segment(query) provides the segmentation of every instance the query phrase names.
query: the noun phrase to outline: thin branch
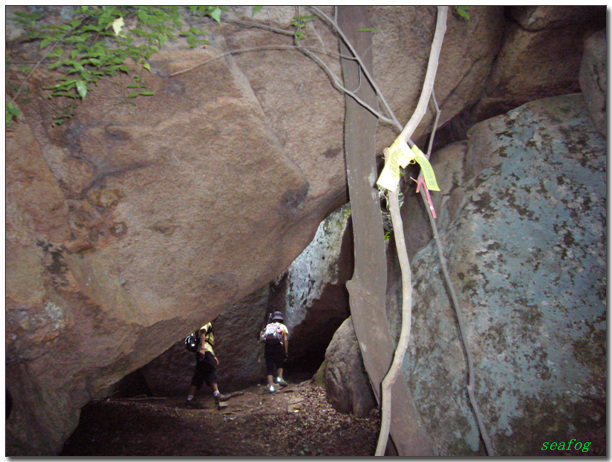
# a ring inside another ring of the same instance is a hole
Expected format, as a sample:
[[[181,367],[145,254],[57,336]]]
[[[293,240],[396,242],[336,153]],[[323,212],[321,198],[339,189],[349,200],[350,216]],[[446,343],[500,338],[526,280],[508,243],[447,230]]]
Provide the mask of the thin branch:
[[[391,416],[391,388],[399,373],[410,338],[412,303],[411,271],[403,231],[403,222],[401,216],[399,202],[399,188],[394,191],[389,191],[389,205],[393,226],[398,257],[400,264],[402,284],[402,325],[397,346],[391,366],[382,383],[382,403],[381,429],[376,452],[377,456],[383,456],[387,445]],[[406,141],[410,138],[412,134],[425,115],[427,105],[432,93],[438,65],[439,55],[446,30],[447,11],[449,7],[438,7],[437,22],[425,79],[417,108],[403,130],[400,136]]]
[[[383,456],[387,445],[391,418],[392,387],[395,382],[403,361],[404,356],[408,346],[410,336],[412,309],[412,286],[410,265],[403,228],[399,200],[399,192],[389,191],[389,208],[394,231],[394,238],[401,272],[402,292],[402,320],[401,331],[391,367],[383,379],[381,386],[383,416],[381,420],[381,427],[376,452],[376,456]],[[385,159],[388,155],[389,151],[385,149]]]
[[[297,47],[294,45],[264,45],[260,46],[231,50],[205,60],[191,67],[170,74],[169,77],[172,77],[186,73],[194,70],[213,61],[230,55],[251,52],[271,50],[285,50],[296,51]],[[301,47],[323,54],[336,55],[341,58],[346,59],[354,59],[354,58],[341,55],[341,54],[328,51],[315,49],[310,47]]]
[[[429,160],[432,150],[434,138],[436,133],[441,113],[437,100],[435,93],[435,90],[432,89],[432,100],[436,113],[435,118],[433,124],[431,135],[429,141],[426,155]],[[422,176],[422,171],[421,174]]]
[[[368,81],[380,99],[390,119],[393,119],[393,124],[398,130],[402,130],[402,126],[397,119],[376,83],[370,74],[369,71],[348,39],[338,25],[337,22],[328,17],[325,13],[316,7],[310,7],[315,13],[326,20],[333,27],[357,60],[362,70]]]
[[[223,20],[226,22],[233,23],[249,28],[255,27],[271,31],[280,34],[284,35],[293,36],[295,31],[278,28],[265,24],[249,21],[244,21],[236,19],[231,19],[227,18]]]
[[[278,45],[262,46],[230,51],[209,59],[189,68],[169,74],[172,77],[192,71],[212,61],[228,55],[249,52],[271,49],[299,50],[318,63],[323,70],[327,73],[335,87],[340,91],[351,97],[359,104],[369,111],[382,122],[392,125],[401,131],[402,127],[364,64],[350,42],[342,32],[337,23],[316,7],[312,7],[315,12],[329,22],[346,44],[353,55],[352,57],[347,57],[338,53],[339,58],[356,60],[361,68],[390,117],[385,116],[359,98],[356,94],[343,86],[340,80],[333,72],[326,63],[313,53],[315,51],[330,55],[327,51],[323,52],[307,47],[298,44],[290,46],[286,45]],[[292,32],[258,23],[238,20],[231,20],[231,22],[248,27],[259,27],[277,33],[285,35],[293,35]],[[409,144],[414,144],[410,139]]]
[[[474,395],[475,383],[475,377],[472,354],[470,349],[458,298],[449,274],[435,220],[427,203],[425,188],[422,188],[420,194],[427,211],[442,270],[446,284],[450,294],[455,313],[457,317],[458,326],[464,349],[466,353],[468,374],[468,382],[467,386],[468,396],[474,412],[480,432],[488,456],[493,456],[494,454],[489,434],[484,424],[484,419]],[[436,111],[436,115],[428,147],[427,158],[430,158],[434,137],[436,132],[440,114],[440,110],[435,96],[435,92],[432,92],[432,98]]]
[[[427,107],[432,93],[435,80],[435,75],[437,71],[439,57],[446,28],[446,19],[448,7],[438,7],[438,19],[436,27],[436,32],[432,43],[427,70],[423,87],[418,104],[411,118],[402,131],[401,136],[407,142],[418,126],[427,111]]]
[[[230,55],[242,53],[269,50],[282,50],[299,51],[306,55],[313,60],[327,73],[335,87],[340,91],[350,96],[361,105],[368,110],[382,122],[394,125],[394,121],[386,117],[359,98],[354,92],[346,88],[341,84],[339,79],[324,61],[314,54],[312,50],[323,53],[332,54],[336,54],[341,58],[352,60],[356,60],[356,57],[350,57],[331,52],[325,52],[300,45],[271,45],[267,46],[262,46],[232,50],[210,58],[192,67],[175,72],[169,75],[169,77],[174,77],[194,70],[204,65],[216,60]]]
[[[323,61],[318,57],[305,48],[298,45],[298,49],[302,50],[309,57],[317,62],[330,77],[335,87],[354,99],[359,104],[369,111],[381,121],[389,124],[394,125],[394,121],[390,118],[386,117],[361,99],[353,92],[344,87],[340,82],[339,79]]]

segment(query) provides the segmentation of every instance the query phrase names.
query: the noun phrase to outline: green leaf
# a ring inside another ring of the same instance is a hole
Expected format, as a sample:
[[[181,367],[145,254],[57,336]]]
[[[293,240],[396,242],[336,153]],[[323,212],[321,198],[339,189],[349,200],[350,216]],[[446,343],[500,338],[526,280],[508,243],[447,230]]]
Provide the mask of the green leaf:
[[[466,6],[456,6],[455,9],[458,14],[462,17],[468,21],[470,21],[470,17],[468,13],[468,7]]]
[[[219,23],[220,23],[221,15],[221,9],[218,7],[216,7],[208,14],[210,17]]]
[[[14,105],[12,102],[6,102],[5,107],[5,123],[7,127],[12,127],[13,120],[19,118],[20,114],[20,111]]]
[[[59,48],[55,48],[51,53],[47,54],[47,58],[57,58],[63,55],[63,49],[58,47]]]
[[[7,103],[7,108],[10,113],[14,116],[18,118],[21,114],[19,110],[13,103]]]
[[[48,81],[46,97],[59,96],[75,99],[72,108],[54,117],[59,124],[74,116],[75,108],[99,80],[122,73],[132,75],[133,70],[125,63],[129,59],[151,72],[150,58],[163,45],[178,36],[186,37],[190,47],[200,46],[209,42],[202,38],[208,32],[203,28],[191,27],[181,21],[181,7],[177,6],[80,6],[72,10],[71,17],[64,18],[64,23],[40,24],[41,15],[16,12],[15,17],[10,19],[23,25],[28,41],[37,40],[41,49],[52,50],[45,54],[45,65],[60,75]],[[222,11],[231,11],[225,6],[197,5],[188,7],[192,14],[209,17],[220,24]],[[306,36],[301,30],[313,16],[302,16],[296,18],[296,41]],[[148,90],[130,94],[130,98],[153,95],[153,91]],[[263,6],[255,6],[251,9],[255,15]],[[134,24],[134,29],[127,29],[126,23]]]
[[[45,47],[54,42],[55,41],[51,38],[46,38],[42,40],[40,44],[39,49],[45,48]]]
[[[79,79],[76,83],[76,87],[78,92],[82,99],[84,99],[86,97],[87,93],[87,85],[84,81],[80,80]]]
[[[358,31],[363,32],[370,32],[374,33],[376,32],[380,32],[380,30],[379,29],[371,28],[361,28],[363,29],[358,29]]]
[[[258,12],[264,7],[262,6],[255,6],[253,7],[252,16],[255,16],[257,13]]]

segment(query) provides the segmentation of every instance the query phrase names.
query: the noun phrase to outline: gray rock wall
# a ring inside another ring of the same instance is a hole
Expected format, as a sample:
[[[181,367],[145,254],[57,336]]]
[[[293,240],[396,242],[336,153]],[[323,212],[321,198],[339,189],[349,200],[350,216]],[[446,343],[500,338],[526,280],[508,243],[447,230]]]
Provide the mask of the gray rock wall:
[[[476,394],[497,455],[540,455],[543,441],[590,441],[602,451],[605,444],[605,416],[602,405],[606,399],[606,141],[595,129],[580,94],[537,101],[475,126],[470,132],[467,157],[483,159],[482,170],[461,185],[466,194],[458,207],[457,218],[441,232],[451,277],[458,293],[475,366]],[[466,361],[433,243],[418,254],[413,263],[415,298],[412,335],[405,371],[417,405],[441,454],[464,455],[482,453],[475,419],[466,397]]]

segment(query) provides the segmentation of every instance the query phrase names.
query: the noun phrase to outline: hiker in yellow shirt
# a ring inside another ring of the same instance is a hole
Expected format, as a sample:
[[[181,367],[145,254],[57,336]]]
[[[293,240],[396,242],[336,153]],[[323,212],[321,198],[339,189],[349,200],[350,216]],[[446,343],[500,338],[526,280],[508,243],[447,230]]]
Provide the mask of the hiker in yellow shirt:
[[[187,405],[191,407],[198,407],[193,400],[197,392],[202,386],[204,382],[213,390],[213,396],[216,403],[228,400],[227,396],[220,394],[217,383],[217,368],[219,361],[214,352],[214,335],[212,323],[210,322],[199,328],[199,345],[196,354],[196,363],[194,373],[189,390],[187,400]]]

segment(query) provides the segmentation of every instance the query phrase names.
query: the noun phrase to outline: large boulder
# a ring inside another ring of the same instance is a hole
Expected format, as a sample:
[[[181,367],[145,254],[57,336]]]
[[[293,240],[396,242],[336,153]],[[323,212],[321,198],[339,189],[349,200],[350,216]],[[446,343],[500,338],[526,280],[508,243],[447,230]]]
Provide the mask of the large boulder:
[[[103,395],[117,380],[156,357],[192,329],[259,288],[283,271],[310,241],[321,219],[346,199],[342,155],[331,156],[304,142],[309,157],[320,157],[324,170],[303,170],[286,155],[286,150],[269,128],[266,115],[238,67],[230,57],[173,78],[167,75],[226,49],[220,38],[216,48],[193,50],[171,49],[150,59],[154,72],[144,78],[157,96],[139,101],[137,107],[118,104],[124,96],[115,82],[101,82],[79,110],[77,119],[52,130],[45,105],[20,104],[24,117],[7,139],[7,323],[7,387],[15,402],[8,423],[9,454],[54,454],[78,422],[78,409],[93,397]],[[335,93],[326,94],[323,88],[301,108],[314,114],[318,103],[327,109],[335,98],[341,119],[341,97]],[[310,173],[327,176],[326,189],[311,190]],[[339,146],[340,132],[324,143],[322,134],[303,137],[331,146]]]
[[[454,202],[452,191],[444,200],[444,208],[456,210],[454,219],[440,230],[445,256],[460,305],[464,331],[474,362],[476,399],[496,455],[543,455],[542,444],[547,441],[567,441],[571,438],[592,443],[591,454],[605,454],[606,342],[606,140],[595,130],[581,94],[537,101],[475,126],[470,132],[463,169],[468,173],[457,183],[460,199]],[[405,371],[418,408],[440,455],[470,455],[482,453],[478,427],[465,389],[467,382],[466,359],[457,323],[441,273],[433,242],[417,255],[413,264],[415,297],[412,334]],[[479,157],[478,167],[470,160]]]
[[[326,351],[323,369],[323,379],[328,401],[340,412],[353,414],[358,417],[366,417],[377,405],[376,398],[364,367],[363,360],[351,318],[347,318],[335,333]]]
[[[480,121],[493,116],[504,113],[529,101],[547,97],[572,93],[580,90],[578,79],[585,41],[593,32],[605,27],[606,21],[606,6],[531,6],[529,7],[509,7],[508,11],[512,20],[507,22],[503,46],[498,56],[485,88],[485,94],[471,114],[472,121]]]

